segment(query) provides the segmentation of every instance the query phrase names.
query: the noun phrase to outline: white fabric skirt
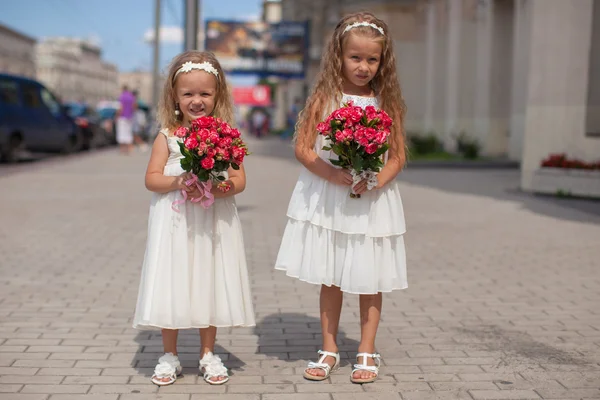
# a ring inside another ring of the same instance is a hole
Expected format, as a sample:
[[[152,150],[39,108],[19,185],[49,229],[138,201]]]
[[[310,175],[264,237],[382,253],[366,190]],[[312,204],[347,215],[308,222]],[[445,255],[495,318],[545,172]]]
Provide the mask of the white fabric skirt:
[[[188,202],[178,205],[179,213],[172,209],[172,203],[183,197],[178,191],[164,194],[154,194],[151,202],[148,225],[148,236],[133,327],[146,329],[159,328],[179,329],[192,328],[244,326],[254,326],[255,322],[241,226],[234,198],[217,199],[209,209],[204,209],[198,204]],[[176,176],[183,173],[176,156],[170,159],[164,171],[166,176]],[[169,137],[169,147],[172,152],[178,151],[177,141]]]
[[[117,118],[116,133],[116,139],[118,144],[133,144],[133,125],[132,120],[122,117]]]
[[[378,190],[369,191],[358,198],[349,198],[350,187],[334,185],[304,169],[301,174],[292,195],[287,212],[288,220],[283,236],[275,267],[288,275],[309,283],[340,287],[343,292],[359,294],[372,294],[407,288],[406,257],[403,235],[406,229],[402,203],[398,184],[393,182]]]

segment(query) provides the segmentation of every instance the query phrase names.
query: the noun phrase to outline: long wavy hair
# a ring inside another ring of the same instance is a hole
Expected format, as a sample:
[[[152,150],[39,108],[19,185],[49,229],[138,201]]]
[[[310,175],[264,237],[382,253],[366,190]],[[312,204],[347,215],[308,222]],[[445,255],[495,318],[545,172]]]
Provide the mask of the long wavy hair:
[[[340,104],[342,98],[343,82],[342,62],[343,58],[343,45],[350,35],[356,35],[369,38],[381,43],[382,49],[380,64],[378,70],[370,83],[371,87],[379,101],[380,108],[387,112],[393,120],[393,125],[391,129],[389,157],[396,157],[403,167],[406,157],[404,123],[406,108],[402,95],[396,69],[396,60],[388,27],[384,22],[368,12],[358,12],[346,16],[340,20],[335,29],[322,58],[321,68],[309,97],[304,108],[299,115],[295,130],[297,142],[308,148],[314,147],[317,135],[316,125],[328,115],[323,112],[330,112]],[[358,26],[344,33],[344,29],[350,24],[357,22],[366,22],[375,24],[385,30],[383,35],[377,30],[368,26]]]
[[[168,75],[165,81],[158,109],[158,118],[160,123],[163,128],[167,128],[171,132],[181,126],[183,117],[183,113],[175,114],[177,100],[175,90],[176,79],[175,74],[184,63],[190,61],[194,63],[199,63],[208,62],[218,71],[217,82],[217,90],[215,96],[215,106],[211,115],[222,119],[230,124],[234,123],[232,99],[223,69],[214,55],[210,52],[192,51],[188,51],[178,55],[172,60],[168,70]]]

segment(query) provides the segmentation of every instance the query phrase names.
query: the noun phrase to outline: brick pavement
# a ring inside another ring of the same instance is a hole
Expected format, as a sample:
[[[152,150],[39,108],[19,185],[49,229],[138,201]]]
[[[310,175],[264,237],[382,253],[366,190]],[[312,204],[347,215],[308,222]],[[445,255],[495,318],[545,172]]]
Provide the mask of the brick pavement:
[[[15,168],[0,176],[0,400],[130,400],[153,399],[176,400],[310,400],[551,399],[600,399],[600,202],[562,201],[517,193],[518,173],[512,170],[456,170],[408,168],[401,177],[408,227],[409,290],[386,294],[377,347],[383,356],[382,378],[374,385],[350,385],[351,361],[359,339],[357,296],[346,296],[340,333],[343,367],[326,382],[305,382],[300,373],[319,347],[318,288],[286,277],[272,269],[284,225],[287,202],[299,170],[287,144],[271,140],[250,143],[255,153],[247,160],[248,188],[238,199],[247,248],[258,327],[219,331],[217,350],[232,369],[233,377],[225,386],[209,386],[197,377],[198,340],[196,331],[182,331],[179,345],[185,376],[173,386],[158,388],[148,380],[162,347],[158,333],[130,328],[144,246],[149,195],[142,185],[147,154],[125,158],[110,150],[81,157],[63,158]]]

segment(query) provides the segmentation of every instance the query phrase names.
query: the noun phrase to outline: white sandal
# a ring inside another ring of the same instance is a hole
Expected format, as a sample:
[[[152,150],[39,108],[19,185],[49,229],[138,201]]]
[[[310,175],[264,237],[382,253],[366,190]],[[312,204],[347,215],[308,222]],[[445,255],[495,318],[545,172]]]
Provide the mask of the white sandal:
[[[227,369],[222,362],[219,356],[214,355],[212,352],[207,352],[202,358],[199,362],[199,370],[203,377],[206,382],[213,385],[219,385],[223,384],[229,380],[228,370]],[[218,377],[225,377],[225,379],[217,381],[210,379]]]
[[[303,375],[305,379],[316,381],[321,381],[327,379],[331,373],[339,368],[340,362],[340,358],[339,353],[335,353],[321,350],[318,350],[318,354],[321,356],[317,362],[309,362],[307,367],[305,370]],[[310,374],[306,371],[309,369],[321,369],[325,372],[325,376],[319,376]],[[327,363],[324,362],[327,356],[330,356],[334,358],[335,362],[333,366],[331,366]]]
[[[356,358],[362,357],[362,364],[354,364],[354,368],[351,373],[350,378],[352,383],[369,383],[374,382],[377,378],[379,373],[380,361],[381,356],[377,353],[358,353]],[[358,371],[366,371],[370,372],[374,374],[374,376],[367,378],[354,378],[354,373]],[[371,358],[375,361],[376,365],[371,366],[367,364],[367,357]]]
[[[172,353],[166,353],[158,359],[158,363],[154,369],[154,373],[151,379],[152,383],[153,383],[159,386],[164,386],[173,384],[176,381],[177,377],[181,375],[182,371],[182,367],[179,360],[177,356]],[[165,377],[169,379],[168,381],[164,381]]]

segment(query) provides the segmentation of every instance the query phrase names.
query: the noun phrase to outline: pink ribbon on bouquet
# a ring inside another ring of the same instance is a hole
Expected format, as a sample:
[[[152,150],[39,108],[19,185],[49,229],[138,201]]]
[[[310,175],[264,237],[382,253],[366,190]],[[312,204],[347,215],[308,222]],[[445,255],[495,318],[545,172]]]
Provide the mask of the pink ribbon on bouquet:
[[[208,209],[214,202],[214,196],[211,192],[212,185],[212,181],[210,179],[205,182],[200,181],[196,175],[193,175],[192,178],[185,182],[186,186],[194,186],[198,189],[202,196],[195,198],[189,200],[194,203],[199,203],[204,209]],[[187,191],[182,189],[181,192],[184,199],[177,200],[172,203],[172,209],[177,212],[181,211],[175,206],[182,204],[186,202],[188,198],[188,194]]]

